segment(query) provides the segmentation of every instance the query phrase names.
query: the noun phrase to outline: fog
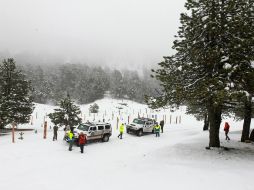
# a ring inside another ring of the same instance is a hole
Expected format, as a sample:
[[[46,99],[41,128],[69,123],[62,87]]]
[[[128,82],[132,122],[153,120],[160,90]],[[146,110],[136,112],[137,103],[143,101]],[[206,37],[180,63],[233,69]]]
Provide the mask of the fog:
[[[185,0],[0,0],[0,58],[13,57],[22,62],[39,63],[82,63],[106,65],[112,67],[140,68],[146,66],[157,63],[162,60],[162,56],[168,55],[172,52],[171,47],[179,26],[179,21],[180,13],[184,11],[184,4]]]

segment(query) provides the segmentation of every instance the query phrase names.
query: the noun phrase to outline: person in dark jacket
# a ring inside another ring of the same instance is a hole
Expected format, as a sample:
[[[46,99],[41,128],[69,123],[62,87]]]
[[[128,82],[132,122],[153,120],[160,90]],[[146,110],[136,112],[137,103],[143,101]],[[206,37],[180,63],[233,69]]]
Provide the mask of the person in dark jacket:
[[[164,121],[165,120],[161,120],[160,123],[161,131],[163,134]]]
[[[53,133],[54,133],[53,137],[53,141],[56,140],[57,140],[58,127],[55,125],[53,128]]]
[[[228,122],[225,122],[224,130],[225,132],[226,140],[230,140],[230,138],[228,136],[230,126],[229,126]]]
[[[80,148],[82,154],[84,149],[84,145],[85,145],[87,141],[86,136],[82,131],[79,135],[78,140],[78,141]]]

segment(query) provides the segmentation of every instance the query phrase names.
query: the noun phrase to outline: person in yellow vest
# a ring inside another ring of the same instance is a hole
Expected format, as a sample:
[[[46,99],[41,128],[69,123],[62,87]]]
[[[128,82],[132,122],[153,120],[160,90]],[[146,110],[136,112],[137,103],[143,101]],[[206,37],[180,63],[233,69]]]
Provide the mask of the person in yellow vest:
[[[121,140],[122,138],[122,137],[124,130],[124,124],[122,123],[119,128],[120,135],[119,133],[118,138],[120,137]]]
[[[157,124],[154,128],[156,136],[156,137],[160,137],[160,130],[161,128],[159,124]]]
[[[68,137],[69,147],[69,151],[72,151],[72,147],[74,142],[74,135],[72,130],[71,129],[68,133]]]

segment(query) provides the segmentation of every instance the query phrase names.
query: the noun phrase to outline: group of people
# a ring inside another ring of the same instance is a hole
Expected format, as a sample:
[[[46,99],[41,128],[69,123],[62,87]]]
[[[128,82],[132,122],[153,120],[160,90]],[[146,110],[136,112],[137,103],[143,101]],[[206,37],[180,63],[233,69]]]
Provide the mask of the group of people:
[[[74,133],[73,130],[75,129],[68,126],[66,126],[64,130],[65,132],[66,130],[66,133],[64,137],[64,141],[66,137],[67,138],[69,143],[69,151],[72,151],[72,149],[74,142]],[[81,132],[78,137],[78,144],[80,148],[80,152],[83,153],[84,151],[84,146],[87,142],[87,140],[86,135],[82,132]],[[53,141],[57,140],[58,128],[56,125],[53,128]]]
[[[79,132],[78,141],[78,146],[80,147],[80,151],[83,155],[84,151],[84,147],[87,142],[87,140],[86,133],[85,135],[82,131],[80,134]],[[72,151],[72,149],[74,142],[74,135],[73,130],[68,130],[66,134],[68,139],[69,145],[69,151]]]
[[[66,134],[67,135],[63,138],[68,138],[69,146],[69,151],[72,151],[72,149],[74,142],[74,137],[73,128],[71,128],[67,126],[64,130],[67,131]],[[83,153],[84,151],[84,147],[87,142],[87,138],[85,133],[81,132],[78,137],[78,144],[80,148],[80,152]],[[163,120],[159,122],[161,123],[159,124],[157,123],[154,128],[155,135],[156,137],[160,137],[160,132],[164,133],[163,132],[164,126],[164,120]],[[225,122],[224,128],[226,139],[226,140],[230,140],[229,136],[228,135],[230,127],[229,123],[227,122]],[[123,137],[124,129],[124,125],[122,122],[119,128],[119,133],[118,138],[122,139]],[[53,141],[57,140],[58,127],[55,125],[53,128]]]

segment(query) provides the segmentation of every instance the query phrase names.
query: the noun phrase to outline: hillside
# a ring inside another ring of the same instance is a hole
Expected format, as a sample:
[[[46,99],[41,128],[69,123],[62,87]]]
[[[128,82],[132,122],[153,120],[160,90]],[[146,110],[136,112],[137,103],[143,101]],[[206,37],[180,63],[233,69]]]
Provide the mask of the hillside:
[[[225,141],[223,130],[221,136],[222,145],[231,148],[228,152],[222,149],[205,150],[205,147],[208,143],[208,132],[202,132],[202,122],[196,121],[192,116],[184,115],[184,108],[172,114],[169,110],[162,110],[158,112],[153,112],[144,105],[129,101],[123,101],[106,98],[96,102],[100,108],[100,113],[95,116],[96,120],[102,120],[104,115],[105,120],[111,122],[114,130],[108,143],[94,142],[85,146],[85,154],[80,154],[78,146],[73,151],[69,153],[67,143],[62,140],[64,131],[60,130],[58,141],[52,141],[52,129],[48,129],[48,138],[43,140],[42,129],[42,124],[46,113],[50,113],[55,107],[37,104],[33,114],[33,123],[28,125],[20,126],[20,128],[33,128],[38,130],[37,134],[33,131],[25,132],[23,141],[18,140],[12,145],[10,136],[0,136],[0,160],[2,164],[0,178],[0,189],[10,190],[19,188],[29,190],[36,189],[41,190],[82,188],[95,190],[104,188],[109,189],[179,189],[183,190],[187,189],[204,190],[224,189],[237,190],[241,189],[251,190],[254,165],[254,149],[253,144],[244,144],[239,142],[242,123],[229,120],[232,130],[229,135],[232,141]],[[116,128],[116,118],[119,117],[121,121],[127,122],[129,115],[132,120],[140,112],[141,116],[146,114],[146,110],[149,117],[157,115],[158,121],[166,114],[165,132],[161,134],[161,138],[156,138],[153,134],[140,137],[124,133],[123,140],[117,138],[118,132]],[[89,115],[88,109],[89,105],[81,105],[82,115],[87,120],[93,120],[94,115]],[[176,115],[179,118],[176,125]],[[47,117],[45,119],[52,126]],[[178,122],[181,115],[181,123]],[[171,114],[171,125],[169,120]],[[112,112],[114,116],[112,121]]]

